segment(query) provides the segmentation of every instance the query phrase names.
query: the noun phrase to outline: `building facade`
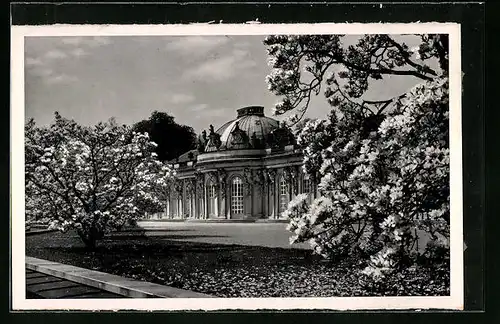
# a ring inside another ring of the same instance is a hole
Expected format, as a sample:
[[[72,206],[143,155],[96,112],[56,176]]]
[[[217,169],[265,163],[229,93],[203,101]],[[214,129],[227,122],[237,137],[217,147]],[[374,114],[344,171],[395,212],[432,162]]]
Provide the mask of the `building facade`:
[[[168,193],[166,210],[151,217],[161,219],[280,219],[290,200],[300,193],[308,193],[311,200],[316,194],[316,186],[302,170],[303,157],[301,151],[297,146],[292,132],[283,124],[264,115],[264,108],[259,106],[250,106],[238,109],[236,119],[227,122],[215,131],[211,124],[208,132],[204,131],[198,140],[198,148],[185,153],[169,163],[177,171],[176,179]]]

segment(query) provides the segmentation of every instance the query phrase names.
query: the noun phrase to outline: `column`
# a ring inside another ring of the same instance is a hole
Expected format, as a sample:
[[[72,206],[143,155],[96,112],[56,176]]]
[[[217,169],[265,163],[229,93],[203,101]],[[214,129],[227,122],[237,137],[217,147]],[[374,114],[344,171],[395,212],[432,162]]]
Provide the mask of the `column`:
[[[220,201],[218,205],[220,206],[219,213],[217,214],[221,217],[225,218],[226,209],[225,208],[227,198],[226,197],[226,192],[222,192],[226,190],[225,186],[219,186],[219,193]]]
[[[215,209],[214,216],[217,217],[219,216],[219,210],[220,194],[219,190],[217,190],[217,194],[215,198],[215,203],[214,201]]]
[[[203,203],[204,211],[204,217],[206,220],[209,216],[208,199],[208,192],[207,188],[206,181],[204,181],[204,190],[203,188],[204,193],[203,197],[204,197]]]
[[[191,218],[193,218],[195,214],[194,213],[194,208],[195,210],[194,203],[194,194],[195,193],[191,192],[189,200],[190,207],[190,211],[189,216]]]
[[[254,211],[255,193],[255,187],[253,181],[250,184],[250,217],[253,218],[254,216]]]
[[[268,190],[268,185],[269,184],[265,183],[263,184],[262,185],[262,196],[261,194],[262,200],[262,213],[263,217],[268,218],[268,201],[269,197]]]
[[[183,201],[184,197],[182,196],[181,195],[179,201],[178,199],[179,209],[179,218],[183,219],[184,214],[183,206],[184,207]]]
[[[231,186],[226,185],[225,192],[226,198],[224,202],[225,204],[225,215],[226,219],[230,219],[231,217],[231,208],[230,204],[231,200]]]
[[[197,218],[198,205],[198,201],[199,199],[197,193],[196,187],[196,183],[195,181],[195,186],[193,190],[193,210],[192,212],[193,218]]]
[[[273,218],[275,218],[275,219],[279,217],[279,209],[280,189],[280,180],[278,174],[277,177],[278,179],[274,182],[273,186],[274,186],[273,205]]]
[[[274,173],[274,178],[270,184],[269,187],[270,191],[269,200],[270,204],[269,208],[270,214],[270,218],[273,218],[273,220],[276,216],[276,199],[277,195],[276,186],[276,179],[277,175],[275,174]]]

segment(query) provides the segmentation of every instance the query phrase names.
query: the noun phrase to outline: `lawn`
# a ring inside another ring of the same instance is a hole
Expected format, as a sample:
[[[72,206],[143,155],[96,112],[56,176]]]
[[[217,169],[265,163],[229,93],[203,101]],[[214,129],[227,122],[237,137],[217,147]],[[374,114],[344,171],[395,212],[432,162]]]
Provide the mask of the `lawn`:
[[[98,247],[95,251],[86,250],[75,232],[61,233],[57,232],[35,235],[26,237],[26,255],[137,279],[199,292],[221,297],[318,297],[375,295],[361,285],[353,269],[362,266],[352,259],[334,263],[326,262],[319,257],[313,256],[309,250],[262,247],[242,245],[214,244],[173,240],[169,236],[175,237],[176,231],[171,229],[167,235],[156,236],[144,235],[140,232],[128,232],[113,234],[100,241]],[[426,278],[416,278],[408,292],[396,288],[386,293],[392,295],[449,295],[449,283],[435,282]]]

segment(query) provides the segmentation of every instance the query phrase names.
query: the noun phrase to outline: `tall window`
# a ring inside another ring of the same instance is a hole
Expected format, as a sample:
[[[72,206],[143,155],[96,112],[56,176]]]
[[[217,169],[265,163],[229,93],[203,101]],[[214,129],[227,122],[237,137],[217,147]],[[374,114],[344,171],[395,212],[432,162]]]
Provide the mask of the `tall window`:
[[[242,178],[236,177],[232,179],[231,194],[231,210],[233,215],[242,214],[243,214],[243,183],[241,179]]]
[[[288,184],[285,178],[283,177],[281,177],[280,184],[280,206],[279,204],[280,209],[280,213],[284,212],[286,210],[288,203],[289,198],[288,195]]]
[[[307,202],[310,204],[312,200],[312,194],[311,196],[312,190],[312,185],[311,181],[308,176],[304,174],[303,176],[302,183],[302,193],[307,194]]]
[[[217,208],[216,210],[217,202],[217,190],[216,185],[212,182],[211,182],[208,187],[209,208],[209,214],[213,216],[217,214]]]
[[[304,176],[302,183],[302,193],[307,193],[307,194],[311,193],[311,184],[310,179],[306,176]]]

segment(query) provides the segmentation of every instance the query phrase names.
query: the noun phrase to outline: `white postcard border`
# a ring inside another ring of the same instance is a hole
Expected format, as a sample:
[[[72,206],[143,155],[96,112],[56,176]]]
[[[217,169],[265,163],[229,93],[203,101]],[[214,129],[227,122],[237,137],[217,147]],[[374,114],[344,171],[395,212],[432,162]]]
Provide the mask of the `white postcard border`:
[[[464,302],[463,245],[462,162],[461,101],[461,60],[460,25],[452,23],[370,24],[325,24],[209,24],[173,25],[62,25],[40,26],[11,26],[11,209],[12,309],[17,310],[214,310],[239,309],[246,310],[269,309],[285,310],[298,309],[356,310],[383,309],[439,309],[462,310]],[[191,299],[184,298],[162,299],[112,299],[44,300],[25,298],[25,235],[24,210],[25,206],[24,187],[24,59],[24,37],[51,36],[113,36],[238,35],[301,34],[355,34],[425,34],[438,33],[449,34],[450,106],[450,188],[451,214],[450,241],[451,269],[450,296],[434,297],[343,297],[321,298],[201,298]]]

